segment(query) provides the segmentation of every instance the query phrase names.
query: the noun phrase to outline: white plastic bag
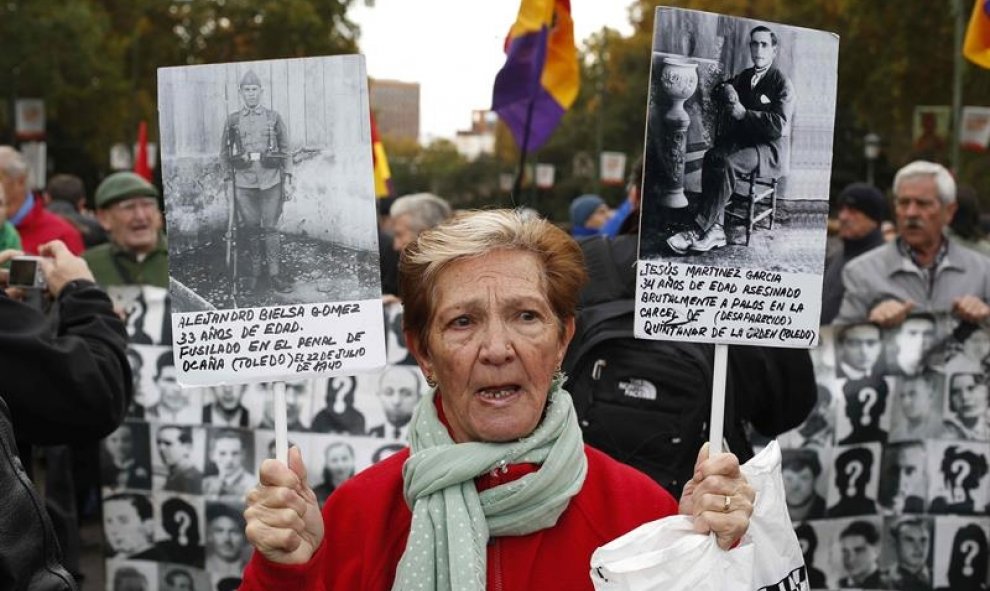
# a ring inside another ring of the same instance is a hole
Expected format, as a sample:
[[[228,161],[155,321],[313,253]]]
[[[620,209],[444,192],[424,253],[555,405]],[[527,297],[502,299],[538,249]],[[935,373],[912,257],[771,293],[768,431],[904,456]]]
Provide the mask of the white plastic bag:
[[[779,445],[774,441],[741,468],[756,493],[756,501],[749,529],[739,545],[727,552],[719,548],[713,534],[698,534],[692,530],[691,517],[676,515],[645,524],[597,549],[591,558],[591,577],[597,591],[751,591],[760,590],[787,591],[807,588],[807,577],[801,549],[789,518],[785,502]]]

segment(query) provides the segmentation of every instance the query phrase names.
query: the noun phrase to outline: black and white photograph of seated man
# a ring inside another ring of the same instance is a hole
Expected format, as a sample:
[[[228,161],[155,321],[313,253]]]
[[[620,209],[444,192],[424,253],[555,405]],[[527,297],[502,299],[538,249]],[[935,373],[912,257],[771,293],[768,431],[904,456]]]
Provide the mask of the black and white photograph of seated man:
[[[362,59],[355,55],[164,68],[159,71],[159,91],[162,165],[173,305],[178,312],[309,303],[364,300],[381,297],[373,178],[363,172],[371,170],[370,125],[366,75]]]
[[[825,243],[822,239],[827,215],[832,130],[835,108],[837,38],[827,33],[752,20],[660,7],[657,13],[649,96],[641,229],[641,259],[674,258],[689,263],[821,274]]]

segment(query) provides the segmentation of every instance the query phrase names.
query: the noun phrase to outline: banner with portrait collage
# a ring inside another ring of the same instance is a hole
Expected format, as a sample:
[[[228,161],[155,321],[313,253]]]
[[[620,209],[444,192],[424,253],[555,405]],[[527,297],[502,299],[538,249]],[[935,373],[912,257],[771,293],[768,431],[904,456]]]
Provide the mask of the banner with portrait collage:
[[[117,307],[126,313],[131,345],[127,348],[135,382],[135,399],[124,424],[100,443],[101,483],[107,591],[126,589],[217,591],[236,589],[251,550],[244,534],[244,494],[255,485],[260,462],[275,455],[271,386],[267,383],[181,388],[178,383],[170,339],[166,290],[146,285],[107,288]],[[313,489],[321,502],[347,478],[405,446],[408,422],[414,406],[428,389],[421,373],[403,344],[401,304],[384,307],[388,367],[379,373],[286,382],[289,442],[300,447]]]
[[[811,589],[987,589],[990,554],[990,412],[988,408],[988,371],[990,367],[990,332],[945,315],[912,315],[898,328],[882,330],[870,324],[823,328],[821,346],[813,351],[819,401],[804,424],[778,438],[784,450],[783,471],[789,512],[804,551]]]

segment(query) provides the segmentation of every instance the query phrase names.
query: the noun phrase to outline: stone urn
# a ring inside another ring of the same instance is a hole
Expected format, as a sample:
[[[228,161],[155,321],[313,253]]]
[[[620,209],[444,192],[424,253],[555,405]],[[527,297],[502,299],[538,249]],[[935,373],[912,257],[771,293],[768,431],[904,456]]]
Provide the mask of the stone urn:
[[[684,192],[684,182],[687,130],[690,124],[690,117],[683,105],[695,92],[698,84],[697,64],[684,59],[664,57],[659,80],[659,87],[669,103],[669,108],[662,115],[663,128],[660,153],[661,161],[660,186],[661,190],[660,201],[661,205],[668,208],[682,208],[687,206],[688,202]]]

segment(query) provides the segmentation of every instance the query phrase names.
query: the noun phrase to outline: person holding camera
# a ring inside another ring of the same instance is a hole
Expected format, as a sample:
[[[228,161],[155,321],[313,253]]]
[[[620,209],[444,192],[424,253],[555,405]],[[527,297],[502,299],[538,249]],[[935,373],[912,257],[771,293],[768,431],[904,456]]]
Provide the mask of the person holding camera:
[[[269,286],[279,292],[291,291],[291,282],[280,272],[281,238],[277,225],[284,203],[292,192],[292,163],[286,126],[278,113],[261,105],[263,90],[260,79],[252,70],[248,70],[240,80],[239,91],[244,104],[243,108],[230,114],[226,120],[221,141],[221,163],[227,178],[231,180],[233,192],[230,241],[236,235],[236,240],[241,246],[239,256],[247,256],[247,273],[242,277],[239,269],[235,269],[235,279],[245,291],[254,292],[266,279]]]
[[[113,432],[122,421],[134,391],[126,354],[126,332],[107,295],[96,286],[88,266],[59,240],[39,246],[40,258],[19,258],[22,253],[11,249],[0,252],[0,265],[12,261],[12,273],[0,275],[0,308],[0,372],[4,379],[0,395],[0,452],[6,459],[0,462],[0,497],[4,498],[0,521],[0,579],[15,588],[75,589],[73,578],[62,566],[54,531],[28,476],[16,455],[19,443],[25,455],[30,445],[78,444],[95,441]],[[43,290],[52,295],[54,315],[50,318],[19,300],[27,293]],[[13,286],[8,281],[12,274],[14,280],[31,278],[31,283],[15,281]]]

